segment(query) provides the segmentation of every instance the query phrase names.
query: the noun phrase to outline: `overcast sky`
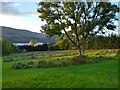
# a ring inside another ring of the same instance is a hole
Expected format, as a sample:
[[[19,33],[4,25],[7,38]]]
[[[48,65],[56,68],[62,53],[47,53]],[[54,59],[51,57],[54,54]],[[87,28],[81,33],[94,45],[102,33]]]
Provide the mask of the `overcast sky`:
[[[1,7],[0,14],[0,26],[4,26],[11,27],[19,29],[24,29],[29,30],[35,32],[40,32],[41,26],[45,23],[39,19],[41,18],[38,18],[39,14],[37,12],[37,3],[35,2],[0,2],[0,9]],[[117,4],[117,2],[114,3]]]

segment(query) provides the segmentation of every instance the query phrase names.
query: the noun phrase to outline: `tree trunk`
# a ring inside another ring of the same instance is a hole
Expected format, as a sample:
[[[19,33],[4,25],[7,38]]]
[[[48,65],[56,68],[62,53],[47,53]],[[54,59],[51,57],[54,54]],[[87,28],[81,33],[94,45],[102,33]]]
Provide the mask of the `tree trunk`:
[[[82,46],[81,55],[84,56],[84,46]]]
[[[85,37],[83,35],[82,46],[81,55],[84,56],[84,52],[85,46]]]
[[[77,49],[80,56],[82,55],[81,52],[80,46],[77,46]]]
[[[84,56],[84,52],[85,42],[83,38],[82,46],[81,55]]]

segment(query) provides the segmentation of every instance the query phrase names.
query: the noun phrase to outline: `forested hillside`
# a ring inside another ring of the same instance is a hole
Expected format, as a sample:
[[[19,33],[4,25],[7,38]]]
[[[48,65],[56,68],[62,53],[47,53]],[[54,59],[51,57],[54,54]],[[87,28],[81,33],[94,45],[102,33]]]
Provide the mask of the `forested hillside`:
[[[1,26],[3,27],[0,27],[1,28],[0,31],[1,33],[2,31],[2,36],[0,36],[1,37],[7,39],[12,42],[15,43],[21,42],[19,43],[25,42],[23,43],[30,41],[28,40],[33,40],[31,39],[38,41],[36,42],[45,43],[53,43],[57,40],[54,39],[58,36],[54,36],[50,39],[49,40],[46,36],[48,35],[45,34],[32,32],[27,30],[16,29],[8,27],[7,27]]]

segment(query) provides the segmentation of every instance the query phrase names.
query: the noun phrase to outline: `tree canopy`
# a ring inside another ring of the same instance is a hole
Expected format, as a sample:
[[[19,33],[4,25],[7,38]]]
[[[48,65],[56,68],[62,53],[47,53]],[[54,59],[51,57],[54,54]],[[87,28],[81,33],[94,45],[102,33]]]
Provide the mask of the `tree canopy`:
[[[115,30],[116,28],[116,24],[115,26],[114,21],[118,20],[118,18],[117,14],[119,11],[119,9],[117,5],[114,5],[109,2],[78,2],[72,1],[74,2],[40,2],[38,6],[38,13],[40,13],[39,18],[44,21],[46,22],[46,24],[42,26],[42,31],[49,35],[51,37],[55,35],[58,35],[62,37],[65,35],[66,35],[69,40],[70,41],[76,46],[80,54],[80,55],[84,55],[84,49],[86,40],[91,36],[100,33],[105,33],[107,29],[108,30]]]
[[[6,55],[12,53],[16,51],[16,47],[9,41],[7,39],[1,38],[0,39],[0,46],[2,50],[1,49],[2,53],[1,51],[2,55]]]
[[[37,42],[34,40],[30,40],[29,43],[30,45],[34,46]]]

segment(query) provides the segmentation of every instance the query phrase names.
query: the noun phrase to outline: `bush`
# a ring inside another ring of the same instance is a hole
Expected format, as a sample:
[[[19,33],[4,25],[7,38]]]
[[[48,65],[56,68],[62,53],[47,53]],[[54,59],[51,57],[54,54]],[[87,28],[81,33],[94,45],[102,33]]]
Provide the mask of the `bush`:
[[[66,65],[73,65],[73,62],[71,58],[66,58],[65,61],[66,61]]]
[[[14,60],[13,57],[7,56],[6,56],[2,58],[4,62],[12,62]]]
[[[48,60],[47,63],[47,67],[53,67],[58,66],[55,60]]]
[[[73,64],[77,64],[80,63],[81,57],[80,56],[76,56],[72,58]]]
[[[64,66],[73,65],[73,63],[71,59],[69,58],[64,58],[63,60],[59,60],[57,64],[57,66]]]
[[[39,60],[41,61],[34,62],[33,67],[38,68],[42,67],[46,67],[47,64],[45,60]]]
[[[66,64],[65,60],[61,60],[60,62],[60,66],[66,66]]]
[[[32,65],[29,65],[23,64],[19,62],[18,63],[14,63],[12,66],[13,69],[21,69],[32,68]]]
[[[21,69],[22,68],[22,64],[18,62],[19,63],[14,63],[12,66],[13,69]]]
[[[92,61],[85,60],[85,56],[76,56],[72,58],[73,64],[77,64],[84,63],[88,63]]]
[[[21,67],[23,69],[32,68],[32,65],[30,65],[22,64]]]
[[[77,57],[69,58],[65,58],[61,60],[56,60],[58,59],[54,60],[50,60],[46,61],[44,60],[34,61],[30,61],[26,64],[16,63],[13,64],[12,68],[17,69],[33,68],[33,67],[37,68],[48,67],[59,67],[71,65],[75,64],[86,63],[90,63],[93,61],[89,60],[85,60],[84,57],[76,56]]]
[[[16,51],[16,48],[12,43],[5,39],[1,38],[0,39],[0,45],[3,45],[1,46],[0,47],[2,47],[2,55],[7,55],[11,53]]]
[[[30,61],[26,64],[29,65],[33,65],[35,63],[32,61]]]

